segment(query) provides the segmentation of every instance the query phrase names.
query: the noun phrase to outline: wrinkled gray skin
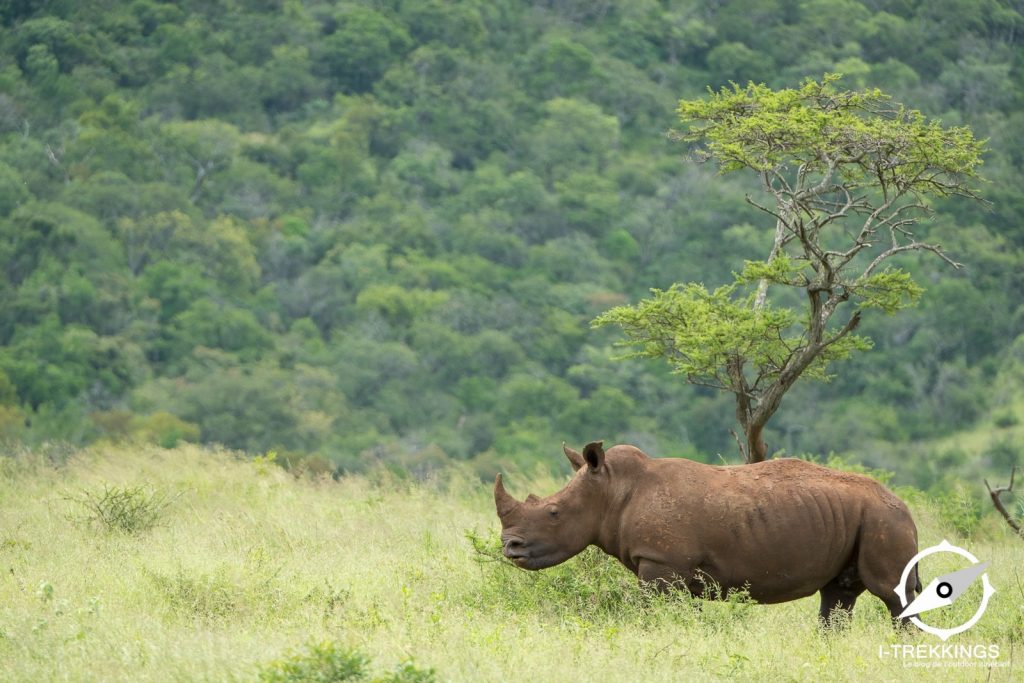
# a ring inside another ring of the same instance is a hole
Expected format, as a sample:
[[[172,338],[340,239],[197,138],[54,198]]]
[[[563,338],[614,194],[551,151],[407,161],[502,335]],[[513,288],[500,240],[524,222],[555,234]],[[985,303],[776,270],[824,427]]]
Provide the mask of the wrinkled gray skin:
[[[746,588],[752,598],[761,603],[779,603],[821,592],[820,618],[828,622],[834,610],[850,611],[864,589],[881,599],[895,619],[903,608],[894,590],[908,561],[917,553],[917,529],[905,504],[879,483],[860,475],[835,471],[797,459],[779,459],[741,466],[711,466],[684,459],[652,459],[633,446],[618,445],[605,452],[600,442],[588,443],[582,454],[562,446],[577,473],[564,489],[543,499],[532,494],[521,503],[505,491],[499,473],[493,492],[502,526],[503,554],[522,569],[537,570],[561,563],[593,544],[619,560],[645,583],[660,590],[683,588],[700,597],[708,597],[708,586],[720,587],[720,597],[734,589]],[[909,581],[911,592],[921,590],[915,567]]]

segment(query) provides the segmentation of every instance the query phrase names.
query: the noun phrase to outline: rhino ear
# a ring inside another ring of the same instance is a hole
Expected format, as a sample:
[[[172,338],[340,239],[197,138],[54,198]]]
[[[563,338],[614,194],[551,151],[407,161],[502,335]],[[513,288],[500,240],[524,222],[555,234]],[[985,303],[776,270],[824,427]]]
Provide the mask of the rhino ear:
[[[590,442],[584,447],[583,454],[583,458],[592,471],[596,471],[604,464],[605,458],[605,454],[602,441]]]
[[[583,467],[586,463],[584,457],[578,452],[568,447],[563,441],[563,450],[571,465],[574,471],[577,471]]]

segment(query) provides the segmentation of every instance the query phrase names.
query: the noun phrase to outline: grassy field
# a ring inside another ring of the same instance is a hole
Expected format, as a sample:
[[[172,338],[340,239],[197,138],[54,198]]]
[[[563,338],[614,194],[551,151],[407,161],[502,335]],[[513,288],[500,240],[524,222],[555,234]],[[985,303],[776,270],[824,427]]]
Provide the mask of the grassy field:
[[[740,599],[715,603],[647,596],[618,564],[590,551],[558,568],[527,574],[496,559],[498,526],[488,486],[456,472],[419,485],[386,475],[337,481],[293,477],[272,463],[189,447],[173,449],[115,446],[67,454],[58,450],[0,455],[0,678],[7,681],[236,681],[333,680],[322,674],[348,666],[366,681],[664,681],[735,680],[796,681],[1022,680],[1024,676],[1024,542],[1011,536],[999,518],[986,518],[971,538],[959,537],[934,506],[917,495],[910,500],[925,547],[946,538],[991,563],[989,574],[997,592],[981,622],[950,644],[999,646],[998,666],[912,666],[890,654],[893,646],[941,645],[933,635],[892,631],[879,600],[863,596],[847,629],[830,633],[817,629],[815,597],[779,606],[754,606]],[[551,493],[561,482],[537,477],[530,487],[538,494]],[[522,476],[508,481],[515,496],[528,492]]]

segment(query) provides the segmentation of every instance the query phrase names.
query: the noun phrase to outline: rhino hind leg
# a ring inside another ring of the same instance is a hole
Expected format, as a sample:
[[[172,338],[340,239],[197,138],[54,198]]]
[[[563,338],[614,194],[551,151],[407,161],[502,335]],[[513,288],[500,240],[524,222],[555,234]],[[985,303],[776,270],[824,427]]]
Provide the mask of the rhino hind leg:
[[[887,535],[882,537],[884,542],[862,544],[858,565],[859,574],[869,592],[881,599],[890,613],[895,625],[903,626],[910,622],[907,618],[900,619],[899,615],[903,610],[903,606],[895,590],[902,580],[902,573],[908,562],[917,552],[916,530],[911,526],[898,529],[889,529]],[[912,600],[919,583],[916,566],[908,582],[909,593],[908,598]]]
[[[821,603],[820,602],[819,620],[826,627],[830,628],[844,625],[852,615],[852,611],[858,597],[865,589],[865,584],[860,580],[856,565],[849,565],[839,575],[823,587],[820,591]]]

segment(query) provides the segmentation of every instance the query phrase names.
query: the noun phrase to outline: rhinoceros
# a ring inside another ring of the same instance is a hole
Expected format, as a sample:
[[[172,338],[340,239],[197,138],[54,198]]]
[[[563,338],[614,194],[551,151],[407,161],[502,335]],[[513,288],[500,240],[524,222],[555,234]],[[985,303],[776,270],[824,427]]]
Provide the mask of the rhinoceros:
[[[838,609],[848,614],[864,589],[881,599],[898,622],[902,606],[895,590],[908,563],[917,553],[917,528],[905,504],[881,484],[863,475],[837,471],[799,459],[785,458],[738,466],[712,466],[681,458],[651,458],[637,448],[620,444],[605,451],[601,442],[591,442],[580,453],[562,445],[576,474],[563,490],[542,499],[532,494],[520,503],[505,490],[499,473],[495,480],[494,497],[502,528],[503,554],[522,569],[538,570],[562,563],[593,544],[620,561],[645,584],[662,591],[680,587],[699,597],[721,597],[736,589],[744,589],[758,603],[781,603],[821,592],[820,618],[829,625]],[[921,589],[915,566],[907,579],[909,599]]]

